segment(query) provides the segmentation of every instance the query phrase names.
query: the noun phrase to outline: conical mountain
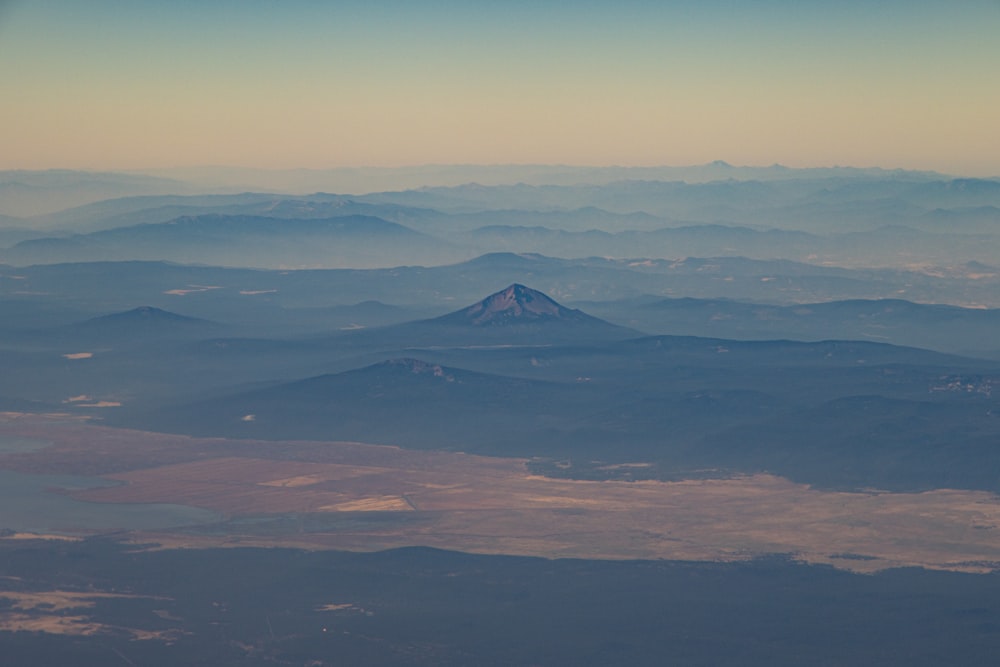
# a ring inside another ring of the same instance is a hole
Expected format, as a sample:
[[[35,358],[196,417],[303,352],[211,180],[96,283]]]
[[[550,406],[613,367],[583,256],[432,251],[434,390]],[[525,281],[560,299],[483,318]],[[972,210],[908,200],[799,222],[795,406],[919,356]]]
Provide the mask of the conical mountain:
[[[173,336],[194,337],[210,335],[223,327],[217,323],[199,318],[187,316],[150,306],[142,306],[129,310],[93,318],[60,330],[61,335],[73,335],[90,342],[99,341],[109,344],[117,342],[126,342],[153,337],[169,337]]]
[[[564,307],[543,293],[520,284],[513,284],[461,310],[438,317],[358,332],[349,332],[338,338],[338,344],[369,345],[388,349],[407,350],[424,347],[448,347],[575,344],[622,340],[642,336],[641,332],[591,316],[579,310]]]
[[[99,326],[119,324],[126,325],[144,324],[154,325],[182,324],[195,325],[207,325],[212,323],[207,320],[183,315],[151,306],[140,306],[129,310],[91,318],[82,324],[86,326]]]
[[[567,324],[581,325],[585,327],[600,326],[614,327],[614,325],[586,314],[579,310],[566,308],[543,293],[520,284],[515,283],[466,308],[435,319],[430,321],[442,324],[465,325],[475,327],[513,327],[526,325]]]

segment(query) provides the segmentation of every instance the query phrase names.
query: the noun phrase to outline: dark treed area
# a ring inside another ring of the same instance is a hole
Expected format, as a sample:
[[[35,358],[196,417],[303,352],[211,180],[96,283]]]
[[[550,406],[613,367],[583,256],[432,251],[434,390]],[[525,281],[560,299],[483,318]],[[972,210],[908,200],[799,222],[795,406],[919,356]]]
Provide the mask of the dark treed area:
[[[87,614],[106,629],[91,637],[73,637],[18,633],[3,638],[5,664],[21,666],[67,662],[83,667],[129,662],[147,665],[363,664],[368,665],[609,665],[711,664],[777,666],[877,663],[992,665],[1000,635],[1000,582],[995,575],[971,575],[906,569],[865,576],[793,563],[780,556],[742,564],[663,562],[606,562],[473,556],[423,548],[368,554],[253,549],[134,551],[104,540],[65,545],[0,544],[0,567],[19,578],[16,594],[58,590],[86,596],[112,591],[120,597],[95,598]],[[136,641],[133,632],[160,633],[160,639]]]

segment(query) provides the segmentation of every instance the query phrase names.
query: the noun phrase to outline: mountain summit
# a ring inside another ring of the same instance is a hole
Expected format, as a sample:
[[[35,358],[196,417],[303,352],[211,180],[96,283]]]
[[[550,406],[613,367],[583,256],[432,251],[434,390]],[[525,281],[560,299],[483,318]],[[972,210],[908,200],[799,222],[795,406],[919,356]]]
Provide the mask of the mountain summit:
[[[173,312],[150,306],[141,306],[130,310],[92,318],[82,323],[86,327],[100,327],[116,325],[142,326],[199,325],[212,324],[207,320],[181,315]]]
[[[519,284],[515,283],[473,305],[437,319],[438,322],[452,324],[466,324],[479,327],[509,326],[527,324],[540,324],[550,322],[596,323],[601,321],[578,310],[565,308],[543,293]]]
[[[203,319],[182,315],[150,306],[141,306],[130,310],[92,318],[64,329],[61,335],[71,335],[92,342],[101,342],[105,344],[131,344],[137,340],[153,337],[196,337],[210,334],[222,327],[217,323]]]

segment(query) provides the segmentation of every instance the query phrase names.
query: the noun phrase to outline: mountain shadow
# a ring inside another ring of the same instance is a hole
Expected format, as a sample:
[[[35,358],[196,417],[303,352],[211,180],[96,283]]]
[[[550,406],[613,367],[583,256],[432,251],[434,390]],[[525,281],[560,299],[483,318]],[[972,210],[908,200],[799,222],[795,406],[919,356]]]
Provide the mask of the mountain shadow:
[[[575,416],[573,408],[581,399],[581,388],[554,383],[457,369],[412,358],[397,358],[342,373],[328,374],[159,411],[153,418],[155,428],[196,434],[254,438],[359,440],[432,449],[445,449],[527,455],[532,449],[530,436],[552,427],[550,415],[561,411]]]

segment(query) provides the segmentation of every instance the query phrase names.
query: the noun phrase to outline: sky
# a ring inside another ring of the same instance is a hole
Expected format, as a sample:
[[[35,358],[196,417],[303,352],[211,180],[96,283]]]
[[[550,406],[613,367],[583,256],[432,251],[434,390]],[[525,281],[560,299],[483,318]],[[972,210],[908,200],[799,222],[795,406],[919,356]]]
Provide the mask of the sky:
[[[284,168],[453,164],[689,165],[721,160],[740,165],[849,166],[926,169],[971,176],[1000,176],[1000,0],[864,0],[615,0],[509,0],[505,2],[338,0],[0,0],[0,169],[72,168],[118,170],[208,165]]]

